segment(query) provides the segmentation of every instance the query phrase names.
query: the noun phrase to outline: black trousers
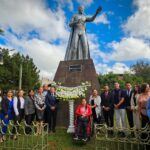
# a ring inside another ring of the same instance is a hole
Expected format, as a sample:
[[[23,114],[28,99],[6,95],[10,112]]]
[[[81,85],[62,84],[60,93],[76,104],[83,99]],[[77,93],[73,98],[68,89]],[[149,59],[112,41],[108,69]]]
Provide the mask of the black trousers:
[[[143,129],[146,125],[149,125],[149,119],[148,116],[145,116],[145,115],[141,114],[141,118],[142,120],[141,121],[142,121],[142,124],[141,125]],[[150,139],[148,138],[150,136],[148,132],[147,133],[143,133],[141,134],[141,139],[143,139],[146,140],[146,141]],[[148,150],[149,146],[148,144],[146,148]],[[146,139],[147,139],[147,140]]]
[[[25,116],[25,120],[27,124],[28,125],[30,125],[31,126],[33,121],[34,121],[35,115],[35,113],[31,114]],[[28,134],[32,133],[32,131],[31,127],[29,127],[27,126],[25,129],[26,134]]]
[[[114,125],[114,110],[107,111],[103,110],[103,113],[105,121],[108,127],[113,127]]]
[[[45,109],[44,114],[44,123],[48,123],[48,114],[47,109]]]
[[[50,130],[54,131],[56,126],[57,110],[51,111],[53,110],[48,109],[50,110],[47,110],[48,114],[47,112],[48,118],[49,131],[52,131]]]
[[[142,114],[141,115],[142,119],[141,117],[142,124],[141,125],[143,129],[148,123],[149,125],[149,120],[148,116],[146,116]]]
[[[97,118],[96,112],[94,107],[92,110],[93,122],[99,124],[100,124],[101,120],[101,116],[99,115]]]
[[[133,117],[133,113],[130,109],[126,109],[127,117],[130,128],[133,128],[134,126]]]
[[[24,119],[24,109],[21,109],[19,110],[19,115],[14,117],[14,127],[13,127],[12,132],[13,134],[16,134],[19,131],[19,126],[18,126],[18,123],[20,124],[21,122]],[[17,123],[17,122],[19,122]]]
[[[84,118],[78,117],[77,122],[77,134],[76,132],[77,136],[78,136],[82,138],[87,138],[87,128],[89,120],[88,118]]]

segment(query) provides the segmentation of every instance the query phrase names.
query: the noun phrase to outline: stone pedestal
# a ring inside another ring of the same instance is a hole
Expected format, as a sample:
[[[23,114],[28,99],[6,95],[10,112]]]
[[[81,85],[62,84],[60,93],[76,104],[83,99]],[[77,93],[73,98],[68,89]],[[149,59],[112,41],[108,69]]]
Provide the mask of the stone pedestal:
[[[89,60],[78,60],[64,61],[60,61],[59,65],[56,72],[54,79],[55,82],[61,82],[64,86],[73,87],[80,85],[81,85],[81,82],[85,82],[86,81],[91,82],[91,87],[88,89],[86,97],[88,101],[92,89],[96,89],[99,90],[100,88],[97,74],[96,73],[95,67],[92,59],[87,59]],[[66,102],[60,102],[57,121],[57,125],[60,126],[65,126],[67,127],[69,123],[69,110],[68,103]],[[80,102],[80,100],[76,100],[78,101],[75,101],[75,109]]]

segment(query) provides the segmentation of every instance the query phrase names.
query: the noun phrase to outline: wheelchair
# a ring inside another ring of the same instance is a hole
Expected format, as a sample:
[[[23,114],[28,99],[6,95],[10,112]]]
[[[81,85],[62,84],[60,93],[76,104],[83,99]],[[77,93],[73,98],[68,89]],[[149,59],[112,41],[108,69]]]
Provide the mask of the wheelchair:
[[[89,116],[87,119],[86,129],[83,129],[84,127],[84,120],[82,125],[81,121],[80,123],[80,119],[79,116],[75,116],[75,124],[74,122],[75,126],[75,133],[73,139],[75,141],[81,141],[85,142],[89,141],[93,133],[92,129],[93,131],[93,123],[92,116]],[[83,133],[84,131],[82,130],[85,130],[86,134],[86,139],[84,136],[83,138]]]

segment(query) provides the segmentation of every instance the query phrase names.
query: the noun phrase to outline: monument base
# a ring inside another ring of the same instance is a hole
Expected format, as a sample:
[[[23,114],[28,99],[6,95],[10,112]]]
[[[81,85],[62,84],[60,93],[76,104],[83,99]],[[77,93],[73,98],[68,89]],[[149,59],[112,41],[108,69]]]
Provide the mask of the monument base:
[[[92,89],[96,89],[99,90],[100,88],[97,74],[96,73],[95,67],[92,59],[89,59],[85,60],[78,60],[64,61],[60,61],[59,65],[56,72],[54,79],[55,82],[61,82],[63,86],[72,87],[78,86],[82,84],[80,83],[87,81],[91,83],[91,87],[89,87],[89,88],[86,95],[87,100],[88,100]],[[68,103],[66,102],[60,102],[60,108],[58,112],[58,118],[57,122],[58,126],[65,126],[67,127],[69,123],[69,112]],[[76,100],[78,101],[75,101],[75,108],[80,102],[80,100]]]
[[[75,127],[73,126],[69,126],[68,130],[67,128],[67,133],[75,133]]]

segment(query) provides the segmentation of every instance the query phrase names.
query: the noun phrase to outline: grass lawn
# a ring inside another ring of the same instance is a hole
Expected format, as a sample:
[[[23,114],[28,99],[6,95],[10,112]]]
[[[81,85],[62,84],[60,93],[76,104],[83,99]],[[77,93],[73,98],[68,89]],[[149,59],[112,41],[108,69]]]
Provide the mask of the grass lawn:
[[[52,133],[48,135],[48,139],[49,149],[52,150],[91,150],[95,149],[95,141],[94,136],[92,137],[90,141],[89,140],[86,144],[84,143],[79,141],[75,143],[72,138],[72,134],[68,134],[67,131],[67,129],[63,129],[65,128],[61,129],[57,129],[56,133]]]
[[[79,141],[75,143],[75,142],[72,138],[72,134],[68,134],[67,131],[67,129],[63,128],[58,128],[56,131],[56,133],[52,133],[48,134],[48,137],[46,138],[47,135],[44,135],[44,139],[43,142],[48,145],[48,148],[45,150],[91,150],[95,149],[95,142],[94,135],[91,139],[91,140],[86,143]],[[17,140],[13,140],[12,138],[13,137],[8,134],[6,137],[7,139],[8,140],[0,144],[0,150],[31,150],[36,146],[35,150],[41,150],[42,148],[42,136],[40,135],[37,136],[29,135],[26,136],[23,134],[19,136],[18,136]],[[46,140],[47,138],[47,142]]]
[[[33,150],[33,148],[34,147],[35,148],[34,150],[42,150],[42,148],[45,145],[49,145],[48,146],[46,150],[137,150],[137,149],[141,150],[145,150],[145,148],[141,145],[139,148],[137,144],[131,145],[130,143],[126,142],[120,142],[119,146],[117,141],[115,142],[107,141],[105,138],[103,139],[104,135],[101,135],[101,136],[103,140],[97,140],[96,141],[94,135],[89,141],[85,143],[81,141],[79,141],[75,142],[72,137],[72,134],[68,134],[66,128],[58,128],[56,131],[56,133],[51,133],[47,135],[47,133],[42,135],[45,137],[43,139],[41,135],[36,136],[34,135],[20,135],[17,140],[13,140],[10,135],[7,135],[7,141],[3,142],[5,143],[0,143],[0,150]],[[44,145],[42,146],[42,143],[44,143]]]

